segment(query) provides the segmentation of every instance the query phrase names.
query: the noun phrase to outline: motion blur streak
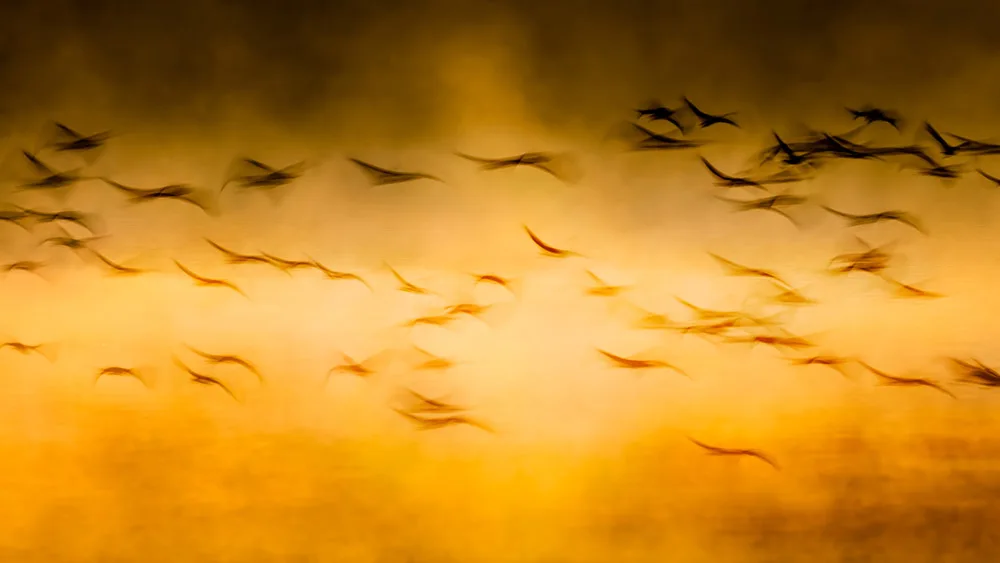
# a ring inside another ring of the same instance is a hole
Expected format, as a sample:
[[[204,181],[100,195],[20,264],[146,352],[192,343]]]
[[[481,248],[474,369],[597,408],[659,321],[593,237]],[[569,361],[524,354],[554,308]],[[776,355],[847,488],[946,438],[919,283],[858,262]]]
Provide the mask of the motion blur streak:
[[[1000,3],[726,1],[332,1],[323,3],[139,2],[37,0],[0,10],[0,132],[4,153],[3,202],[33,209],[79,209],[100,217],[93,248],[120,265],[156,270],[149,275],[113,276],[65,247],[39,247],[39,236],[0,222],[0,261],[41,260],[45,268],[0,274],[0,340],[59,344],[55,360],[0,349],[0,506],[0,562],[170,561],[503,562],[983,562],[1000,551],[998,394],[953,384],[957,401],[929,389],[877,387],[862,369],[843,378],[825,366],[792,366],[767,346],[722,345],[690,335],[631,329],[623,300],[586,297],[587,276],[569,260],[541,257],[522,226],[553,246],[577,251],[607,284],[628,286],[627,300],[677,320],[691,315],[674,297],[711,309],[740,310],[763,281],[724,275],[708,253],[778,272],[819,304],[795,313],[794,333],[817,335],[824,351],[858,357],[890,373],[941,377],[944,356],[975,357],[996,366],[999,192],[975,173],[950,184],[878,160],[839,162],[802,185],[823,204],[854,214],[899,208],[920,216],[931,236],[884,224],[853,227],[813,205],[797,229],[774,213],[734,213],[716,198],[711,178],[696,154],[732,175],[748,169],[774,129],[790,141],[802,127],[839,133],[857,125],[843,108],[884,104],[909,119],[902,132],[872,125],[869,140],[877,145],[923,143],[921,120],[975,139],[992,139],[999,127]],[[39,149],[39,131],[54,120],[86,133],[111,130],[107,148],[85,168],[71,155],[46,156],[56,167],[145,189],[184,182],[217,193],[235,156],[253,157],[278,168],[305,161],[303,177],[267,195],[226,187],[216,217],[170,200],[137,205],[99,181],[81,181],[64,199],[15,189],[24,176],[22,151]],[[741,128],[711,127],[704,147],[676,152],[625,152],[608,139],[651,98],[675,108],[684,95],[712,113],[735,112]],[[832,278],[821,271],[851,241],[850,232],[879,244],[896,241],[905,283],[929,282],[942,300],[893,300],[876,276]],[[496,433],[465,426],[419,431],[391,408],[400,386],[471,407]],[[416,371],[395,355],[371,377],[325,375],[346,354],[358,361],[411,342],[457,363],[450,371]],[[517,303],[504,322],[399,328],[452,298]],[[583,179],[567,184],[529,166],[483,171],[454,152],[499,159],[529,151],[566,151],[576,155]],[[190,385],[172,360],[185,346],[251,359],[265,382],[231,364],[211,367],[239,401],[212,387]],[[316,262],[364,277],[373,286],[328,280],[317,270],[285,273],[266,265],[227,266],[205,237],[237,252]],[[655,345],[690,376],[609,367],[596,348],[629,357]],[[443,179],[372,186],[349,158]],[[750,458],[710,456],[687,436],[718,446],[758,448],[781,461],[781,471]],[[500,288],[472,284],[472,273],[493,273],[525,280],[515,301]],[[205,278],[230,280],[245,294],[197,285],[171,264],[174,258]],[[149,390],[134,378],[94,376],[108,365],[136,368],[149,378]],[[398,292],[385,263],[433,296]],[[983,156],[969,165],[1000,176],[1000,156]]]

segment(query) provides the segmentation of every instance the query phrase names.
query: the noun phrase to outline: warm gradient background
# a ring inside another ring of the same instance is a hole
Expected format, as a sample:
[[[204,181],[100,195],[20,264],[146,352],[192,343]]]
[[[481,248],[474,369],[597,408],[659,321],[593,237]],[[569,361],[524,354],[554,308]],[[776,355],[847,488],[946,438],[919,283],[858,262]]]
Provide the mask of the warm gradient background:
[[[858,355],[884,370],[947,377],[941,357],[974,355],[994,364],[999,193],[977,175],[949,185],[884,163],[840,162],[803,188],[848,211],[904,208],[924,217],[930,238],[885,225],[858,231],[876,242],[900,241],[900,278],[949,295],[938,301],[894,301],[871,278],[831,279],[815,273],[851,240],[842,223],[816,210],[802,233],[771,213],[734,215],[719,201],[694,153],[623,153],[607,136],[639,104],[687,95],[711,112],[738,111],[744,131],[713,127],[704,136],[720,141],[700,151],[725,170],[741,170],[773,129],[790,134],[799,123],[840,131],[852,127],[843,105],[880,104],[911,118],[901,137],[882,129],[881,142],[913,142],[920,119],[974,138],[990,138],[1000,126],[1000,7],[996,3],[826,2],[484,1],[170,2],[157,9],[133,2],[44,1],[6,6],[0,12],[0,96],[5,156],[35,144],[45,120],[56,119],[85,132],[109,129],[118,133],[92,171],[141,188],[185,181],[215,189],[235,155],[248,155],[279,166],[308,158],[316,167],[278,205],[255,193],[227,193],[218,220],[173,202],[134,206],[99,182],[81,185],[65,205],[101,213],[108,238],[97,244],[112,260],[161,266],[174,256],[206,275],[231,277],[253,298],[194,286],[175,269],[140,279],[109,279],[64,249],[38,249],[38,237],[0,223],[0,261],[46,259],[48,281],[19,272],[0,279],[0,330],[13,340],[59,343],[58,362],[0,351],[0,559],[6,562],[258,561],[417,562],[985,561],[998,552],[998,398],[987,391],[955,387],[959,402],[925,389],[886,389],[859,373],[851,382],[824,368],[791,369],[768,348],[718,347],[700,339],[631,330],[625,310],[583,295],[585,265],[614,283],[634,284],[633,302],[683,319],[674,294],[706,307],[738,308],[759,284],[723,276],[706,251],[782,272],[824,304],[795,314],[791,330],[817,336],[829,352]],[[395,291],[383,259],[417,282],[453,297],[469,291],[467,272],[488,270],[524,279],[523,300],[507,322],[491,331],[473,322],[414,331],[417,344],[465,363],[449,374],[409,374],[400,360],[372,379],[322,378],[342,350],[360,359],[390,343],[388,327],[430,310],[427,300]],[[464,427],[419,433],[388,408],[400,384],[467,403],[499,430],[495,436]],[[189,383],[169,362],[185,342],[215,352],[244,354],[262,368],[266,386],[228,367],[216,371],[246,403]],[[377,292],[304,274],[224,265],[202,236],[241,251],[305,257],[370,276]],[[532,169],[483,173],[449,153],[454,150],[495,157],[532,150],[574,150],[586,175],[577,186],[565,186]],[[595,345],[628,355],[656,344],[696,377],[611,370],[593,350]],[[346,157],[437,174],[449,181],[371,188]],[[686,433],[719,445],[760,447],[778,457],[782,473],[755,461],[709,458],[685,439]],[[157,366],[153,392],[129,380],[92,380],[98,367],[116,365]],[[582,264],[541,259],[521,229],[524,222],[550,242],[588,255]],[[51,208],[46,195],[7,194],[7,201]],[[973,163],[998,175],[1000,158]]]

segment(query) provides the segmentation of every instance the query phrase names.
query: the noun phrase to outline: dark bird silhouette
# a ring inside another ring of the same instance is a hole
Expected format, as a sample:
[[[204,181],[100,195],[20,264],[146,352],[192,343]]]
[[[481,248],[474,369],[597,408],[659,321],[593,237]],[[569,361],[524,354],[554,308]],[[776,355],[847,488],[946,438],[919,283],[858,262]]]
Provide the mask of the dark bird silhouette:
[[[682,123],[677,119],[678,110],[665,107],[655,100],[650,103],[646,109],[635,109],[637,119],[647,118],[650,121],[666,121],[670,123],[683,133],[687,131]]]
[[[775,273],[764,269],[748,267],[737,263],[712,253],[708,255],[721,264],[728,274],[733,276],[758,277],[769,279],[788,288],[792,287],[786,281]]]
[[[715,197],[734,206],[735,211],[740,212],[744,212],[756,210],[767,211],[775,213],[790,221],[794,226],[799,227],[799,222],[783,209],[802,205],[808,201],[806,197],[789,194],[779,194],[773,196],[765,197],[753,200],[737,200],[716,196]]]
[[[220,194],[230,183],[234,183],[239,187],[245,189],[256,189],[269,190],[290,184],[302,176],[305,166],[304,162],[295,163],[280,169],[276,169],[257,160],[248,158],[239,158],[235,163],[236,172],[227,178],[220,189]]]
[[[125,276],[133,276],[152,272],[150,270],[142,269],[134,267],[130,267],[119,264],[112,261],[102,254],[92,249],[86,249],[95,257],[114,275]]]
[[[408,412],[412,414],[449,414],[461,412],[468,409],[439,400],[431,399],[410,389],[407,389],[408,394],[416,400],[414,405],[409,408]]]
[[[28,215],[36,222],[40,224],[55,223],[68,223],[75,224],[86,230],[92,234],[94,233],[96,219],[92,215],[70,210],[66,210],[54,212],[48,212],[17,206],[20,211]]]
[[[569,250],[557,248],[546,243],[536,236],[530,228],[524,225],[523,227],[530,238],[541,250],[544,256],[559,258],[565,258],[573,256],[581,256],[577,253]]]
[[[190,382],[197,384],[208,386],[215,386],[222,390],[234,400],[238,402],[241,402],[235,395],[230,388],[223,383],[223,382],[216,378],[196,372],[182,362],[178,359],[174,358],[175,363],[182,369],[188,373],[191,377]]]
[[[703,157],[699,157],[701,161],[708,171],[717,178],[715,185],[719,187],[725,187],[729,188],[738,187],[751,187],[759,189],[766,189],[765,186],[771,184],[781,184],[799,182],[805,179],[805,177],[791,170],[784,170],[768,176],[757,178],[734,176],[723,173],[709,161]]]
[[[361,169],[369,178],[374,186],[396,184],[424,179],[436,181],[444,183],[439,177],[420,172],[397,171],[379,167],[374,165],[351,157],[349,160]]]
[[[787,358],[791,365],[798,366],[809,366],[816,365],[825,366],[835,370],[843,376],[848,377],[844,367],[855,361],[853,358],[839,356],[825,355],[813,355],[815,356]]]
[[[2,268],[5,273],[9,273],[17,271],[20,271],[28,273],[33,273],[37,275],[39,270],[46,266],[43,262],[27,260],[22,260],[3,265]]]
[[[849,226],[858,226],[876,223],[894,221],[910,227],[923,234],[927,233],[920,221],[913,215],[907,212],[899,210],[890,210],[867,214],[852,214],[844,212],[822,205],[823,209],[848,221]]]
[[[863,120],[868,125],[882,122],[887,124],[898,130],[900,129],[900,119],[893,112],[870,106],[866,106],[858,109],[844,108],[857,120]]]
[[[28,223],[31,216],[27,213],[21,210],[0,210],[0,222],[6,222],[19,227],[27,232],[31,232],[31,229]]]
[[[372,287],[368,282],[358,275],[352,273],[333,270],[314,260],[311,261],[312,265],[324,275],[327,279],[335,281],[346,280],[352,280],[361,283],[371,291],[374,291]]]
[[[937,383],[923,378],[915,378],[896,376],[891,375],[875,368],[863,361],[859,361],[860,365],[878,377],[883,385],[892,386],[920,386],[932,388],[957,400],[957,397],[951,392]]]
[[[556,166],[559,161],[567,158],[564,154],[559,157],[553,154],[541,152],[529,152],[514,156],[497,158],[489,158],[473,156],[456,151],[455,155],[478,164],[481,170],[498,170],[508,168],[516,168],[522,166],[536,168],[562,181],[570,181],[575,176],[562,170],[557,170]]]
[[[649,150],[676,150],[696,148],[704,145],[705,141],[699,141],[687,139],[678,139],[665,135],[654,132],[640,125],[631,122],[629,125],[644,136],[632,146],[632,150],[644,151]]]
[[[110,186],[130,196],[128,201],[133,204],[163,200],[174,200],[183,202],[194,206],[207,214],[215,213],[202,200],[195,188],[187,184],[173,184],[151,189],[141,189],[127,186],[106,178],[100,179]]]
[[[414,366],[414,370],[427,370],[431,371],[446,370],[450,369],[456,365],[454,361],[431,353],[417,346],[412,347],[425,359]]]
[[[240,254],[221,246],[213,241],[206,238],[207,243],[224,255],[226,263],[231,264],[247,264],[251,263],[273,265],[269,259],[260,255]]]
[[[903,283],[883,274],[881,277],[893,287],[895,296],[900,298],[921,299],[937,299],[945,296],[939,293],[928,291],[915,286]]]
[[[140,371],[136,368],[129,368],[117,366],[111,366],[100,369],[95,379],[95,386],[101,377],[107,376],[118,377],[131,377],[141,382],[145,387],[149,388],[150,386]]]
[[[496,433],[491,427],[476,419],[462,415],[450,415],[439,417],[418,416],[418,415],[398,409],[394,409],[398,413],[411,422],[416,426],[418,430],[430,430],[443,428],[451,426],[462,425],[472,426],[491,433]]]
[[[26,158],[38,177],[38,179],[20,184],[19,187],[22,190],[52,190],[69,187],[79,182],[91,178],[79,175],[75,170],[57,172],[38,158],[38,157],[27,151],[22,151],[23,156]]]
[[[433,292],[425,288],[415,285],[404,278],[391,266],[385,263],[385,265],[399,284],[397,288],[400,291],[420,295],[429,295]]]
[[[970,383],[986,387],[1000,387],[1000,374],[993,368],[987,366],[978,360],[973,359],[968,361],[951,358],[952,366],[959,372],[960,380],[965,383]]]
[[[208,364],[215,365],[226,364],[235,365],[243,368],[251,373],[257,378],[260,383],[264,383],[264,378],[256,366],[247,360],[237,355],[217,354],[208,353],[190,346],[186,346],[190,351],[204,359]]]
[[[588,269],[585,273],[590,277],[594,284],[586,289],[586,295],[602,297],[614,297],[629,289],[628,286],[620,285],[613,285],[609,284]]]
[[[966,145],[966,143],[951,144],[945,139],[940,134],[929,122],[923,122],[924,130],[929,134],[939,147],[941,152],[944,156],[953,156],[961,152]]]
[[[329,377],[335,373],[340,373],[353,375],[365,378],[374,374],[375,370],[373,364],[376,357],[381,355],[381,353],[376,354],[360,362],[355,360],[346,354],[341,353],[344,362],[331,368],[328,372],[325,380],[329,382]]]
[[[84,135],[59,122],[55,122],[56,134],[53,140],[45,144],[43,148],[49,148],[59,152],[77,152],[92,151],[103,147],[112,136],[110,131],[104,131],[88,135]]]
[[[756,458],[766,463],[775,469],[780,471],[780,468],[774,460],[765,454],[757,450],[751,449],[735,449],[712,446],[690,437],[687,437],[691,442],[705,450],[711,455],[716,456],[744,456]]]
[[[203,287],[219,287],[228,288],[247,298],[248,297],[240,288],[230,281],[219,279],[208,278],[195,273],[176,260],[172,260],[178,268],[195,282],[195,285]]]
[[[987,173],[981,169],[977,169],[977,172],[983,177],[993,183],[995,187],[1000,187],[1000,178]]]
[[[663,368],[672,370],[686,377],[690,377],[684,370],[668,362],[662,360],[629,358],[623,357],[601,349],[596,350],[603,356],[611,361],[615,366],[628,369],[644,369]]]
[[[273,266],[287,274],[289,274],[293,271],[307,269],[317,269],[314,261],[310,260],[293,260],[281,258],[265,252],[261,252],[260,255],[267,259]]]
[[[683,97],[683,102],[692,113],[698,118],[700,127],[704,129],[716,124],[725,124],[740,128],[739,124],[730,117],[736,115],[735,112],[732,112],[720,115],[715,115],[705,112],[700,109],[690,100],[686,97]]]
[[[83,238],[77,238],[72,236],[64,229],[62,229],[62,235],[48,238],[41,241],[39,245],[61,246],[76,251],[87,250],[91,250],[90,244],[99,240],[106,238],[106,236],[95,236]]]
[[[0,350],[9,348],[23,355],[36,354],[50,361],[54,361],[55,347],[53,344],[44,343],[31,345],[17,341],[8,341],[0,344]]]

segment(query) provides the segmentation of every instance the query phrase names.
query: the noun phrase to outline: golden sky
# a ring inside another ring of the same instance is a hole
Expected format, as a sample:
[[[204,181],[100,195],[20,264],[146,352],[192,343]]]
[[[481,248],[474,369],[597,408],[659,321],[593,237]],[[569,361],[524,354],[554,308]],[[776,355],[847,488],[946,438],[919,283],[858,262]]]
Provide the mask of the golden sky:
[[[76,209],[99,216],[97,250],[118,263],[157,270],[148,276],[114,278],[69,250],[38,245],[59,230],[49,223],[28,232],[0,222],[0,262],[43,261],[41,273],[0,273],[0,340],[48,344],[54,361],[0,349],[1,561],[539,562],[984,561],[997,550],[998,396],[990,390],[953,384],[945,357],[973,357],[997,366],[994,288],[1000,250],[995,224],[1000,194],[975,168],[1000,176],[1000,156],[962,159],[970,173],[949,184],[888,162],[837,161],[794,189],[810,197],[800,231],[773,213],[731,213],[697,155],[732,173],[745,170],[776,131],[791,139],[803,126],[840,132],[855,126],[844,106],[885,105],[905,117],[901,133],[876,123],[865,135],[873,144],[925,144],[920,122],[976,139],[996,139],[1000,93],[1000,6],[954,1],[934,7],[901,2],[349,1],[267,7],[235,2],[77,3],[51,0],[4,7],[0,20],[0,127],[4,202],[40,210]],[[725,276],[708,253],[779,272],[820,304],[790,314],[788,329],[819,341],[819,352],[855,356],[891,373],[929,377],[949,385],[958,401],[926,388],[882,388],[861,368],[846,379],[823,367],[791,368],[778,352],[631,327],[629,303],[684,321],[691,315],[674,297],[719,310],[751,305],[763,281]],[[216,194],[234,157],[252,157],[276,167],[306,161],[306,174],[275,197],[227,188],[218,198],[218,217],[172,201],[136,204],[99,181],[82,182],[61,199],[15,189],[24,171],[20,149],[34,150],[53,119],[86,133],[110,130],[113,136],[97,160],[86,166],[73,155],[40,153],[52,165],[142,188],[188,183]],[[653,98],[673,107],[683,95],[713,113],[735,112],[741,129],[715,127],[692,134],[712,142],[693,152],[627,152],[613,134]],[[893,299],[873,277],[830,278],[821,272],[832,255],[850,250],[852,232],[879,244],[894,241],[900,258],[894,277],[946,295],[929,301]],[[419,432],[393,409],[403,388],[467,405],[497,433],[462,427]],[[482,172],[453,152],[496,157],[541,150],[570,154],[583,174],[567,184],[531,168]],[[370,378],[325,375],[344,352],[357,359],[412,343],[458,362],[448,373],[413,371],[412,358],[392,352]],[[265,252],[360,274],[374,287],[326,280],[317,272],[227,265],[203,238],[244,253]],[[448,302],[498,302],[499,321],[402,330],[400,324]],[[927,237],[895,224],[850,228],[815,203],[858,213],[904,208],[928,225]],[[692,375],[609,368],[596,347],[626,356],[654,350]],[[349,157],[445,180],[372,186]],[[184,346],[244,356],[259,367],[265,383],[232,366],[205,367]],[[779,472],[756,460],[709,456],[685,437],[727,447],[759,448],[781,462]],[[229,384],[240,403],[216,389],[192,385],[171,361],[173,355]],[[171,262],[172,258],[205,276],[232,280],[247,294],[194,286]],[[630,286],[623,300],[586,296],[588,269],[611,283]],[[471,272],[518,278],[517,300],[497,288],[473,287]],[[555,246],[577,250],[583,259],[542,258],[521,225]],[[94,378],[101,367],[118,365],[150,373],[151,389],[126,378]],[[400,293],[384,263],[440,296]]]

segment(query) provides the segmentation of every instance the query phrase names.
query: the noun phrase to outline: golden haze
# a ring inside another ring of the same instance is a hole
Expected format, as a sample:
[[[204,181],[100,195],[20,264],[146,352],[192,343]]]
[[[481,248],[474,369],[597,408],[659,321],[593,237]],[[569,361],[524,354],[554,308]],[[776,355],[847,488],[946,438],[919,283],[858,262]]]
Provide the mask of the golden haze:
[[[4,337],[59,344],[56,362],[0,350],[4,518],[0,519],[0,559],[7,561],[607,561],[980,561],[996,551],[996,395],[953,385],[958,402],[927,389],[881,388],[860,371],[849,381],[822,367],[793,368],[767,347],[718,346],[701,338],[630,329],[626,308],[585,295],[587,267],[610,283],[631,285],[627,299],[680,320],[689,314],[674,296],[714,309],[740,308],[760,283],[726,276],[706,252],[779,271],[821,304],[797,311],[789,328],[821,339],[824,350],[858,356],[892,373],[916,372],[944,380],[944,357],[974,355],[994,364],[997,191],[973,174],[951,185],[879,162],[839,162],[802,187],[838,208],[859,212],[904,207],[927,222],[928,238],[885,224],[855,230],[877,242],[899,239],[905,281],[924,281],[948,297],[924,302],[889,299],[883,285],[864,277],[832,279],[817,272],[851,240],[843,222],[813,208],[801,233],[771,213],[731,214],[695,153],[731,172],[743,169],[773,129],[791,132],[799,122],[840,132],[852,125],[843,105],[889,104],[911,120],[901,136],[878,132],[879,142],[910,142],[924,117],[973,138],[989,138],[996,126],[996,46],[984,38],[985,7],[931,15],[878,13],[865,21],[849,1],[821,24],[794,7],[768,10],[780,24],[716,1],[716,26],[697,25],[710,15],[678,4],[661,32],[646,22],[669,14],[595,5],[587,15],[538,5],[536,15],[496,3],[480,11],[439,2],[378,15],[354,4],[357,26],[326,12],[307,22],[286,14],[237,16],[219,2],[185,24],[203,40],[152,31],[161,13],[83,14],[59,6],[46,39],[20,32],[7,40],[19,52],[6,63],[9,165],[36,142],[44,122],[53,118],[84,131],[120,131],[88,172],[143,188],[186,182],[215,190],[233,157],[244,154],[280,167],[304,159],[312,166],[277,202],[260,194],[224,191],[217,219],[171,201],[132,206],[100,182],[81,183],[64,201],[8,190],[4,200],[29,207],[67,207],[100,213],[103,254],[121,263],[161,269],[148,277],[110,278],[66,249],[37,246],[51,225],[30,234],[0,223],[2,261],[45,260],[44,279],[19,271],[3,276]],[[712,111],[737,111],[744,130],[705,131],[716,142],[697,152],[625,153],[607,135],[651,96],[671,104],[684,93]],[[472,286],[469,272],[491,272],[523,279],[523,290],[508,319],[492,328],[466,320],[447,327],[392,328],[431,311],[436,298],[399,293],[383,262],[418,284],[451,298],[506,299],[502,291]],[[402,385],[469,405],[497,434],[462,427],[420,432],[389,408]],[[411,373],[400,359],[369,379],[325,375],[343,351],[357,359],[409,340],[460,363],[448,373]],[[451,154],[456,150],[491,157],[536,150],[572,151],[585,175],[567,186],[532,168],[485,172]],[[183,344],[246,356],[261,368],[264,384],[230,366],[213,369],[244,403],[187,382],[171,355],[201,368]],[[227,266],[203,237],[242,252],[306,258],[367,277],[375,288],[323,279],[317,271],[286,274],[266,266]],[[664,371],[641,374],[610,368],[595,347],[627,355],[659,345],[692,379]],[[372,187],[347,158],[435,174],[446,181]],[[686,435],[714,444],[761,448],[781,461],[780,473],[752,459],[709,458]],[[232,279],[251,299],[219,288],[197,288],[170,264],[173,257],[205,276]],[[541,258],[520,225],[527,224],[550,244],[579,251],[587,258],[564,261]],[[152,390],[125,378],[93,379],[99,367],[152,366]],[[921,42],[939,23],[965,29]],[[21,6],[21,26],[42,21],[35,8]],[[1000,174],[1000,159],[975,164]],[[760,18],[760,33],[738,29]]]

